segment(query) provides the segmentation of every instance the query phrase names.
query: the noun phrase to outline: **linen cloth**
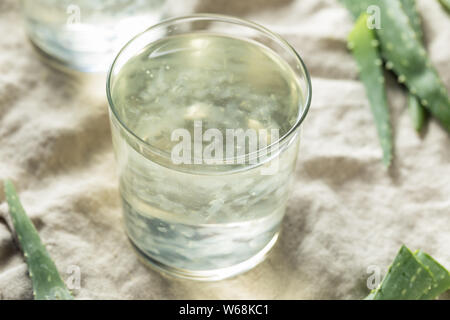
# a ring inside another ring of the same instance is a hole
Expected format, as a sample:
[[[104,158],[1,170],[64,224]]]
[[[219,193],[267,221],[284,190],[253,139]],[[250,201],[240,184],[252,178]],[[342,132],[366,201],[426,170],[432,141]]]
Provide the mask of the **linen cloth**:
[[[2,0],[0,5],[0,179],[13,178],[23,202],[64,279],[68,282],[76,269],[80,271],[80,286],[72,291],[77,299],[358,299],[367,295],[368,268],[375,265],[383,274],[403,243],[414,249],[422,248],[450,268],[450,136],[433,119],[420,136],[412,127],[406,107],[405,92],[389,74],[387,82],[394,132],[396,156],[391,170],[384,169],[374,123],[363,85],[358,79],[356,64],[346,47],[346,39],[353,23],[347,11],[336,0],[232,0],[175,1],[171,15],[204,12],[226,14],[246,18],[262,24],[286,38],[303,58],[312,76],[313,102],[303,126],[303,135],[293,189],[279,242],[269,258],[253,270],[229,280],[205,283],[169,278],[145,267],[138,259],[127,239],[123,227],[104,85],[104,76],[80,76],[57,71],[39,58],[27,38],[21,23],[18,1]],[[0,189],[0,299],[32,299],[32,291],[26,265],[14,239],[4,195]],[[450,89],[450,16],[434,0],[418,0],[428,51],[446,86]]]

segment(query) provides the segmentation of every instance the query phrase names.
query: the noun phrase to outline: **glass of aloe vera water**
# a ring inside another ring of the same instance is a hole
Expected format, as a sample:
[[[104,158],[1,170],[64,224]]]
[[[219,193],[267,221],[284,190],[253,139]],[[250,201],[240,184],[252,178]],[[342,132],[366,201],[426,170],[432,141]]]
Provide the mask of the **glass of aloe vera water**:
[[[107,86],[113,142],[118,165],[125,226],[132,244],[141,257],[153,267],[175,276],[199,280],[220,280],[248,270],[263,260],[278,238],[294,172],[300,138],[300,126],[308,111],[311,98],[311,87],[309,75],[300,57],[289,44],[277,35],[254,23],[231,17],[212,15],[194,15],[167,20],[148,29],[131,40],[117,56],[109,72]]]

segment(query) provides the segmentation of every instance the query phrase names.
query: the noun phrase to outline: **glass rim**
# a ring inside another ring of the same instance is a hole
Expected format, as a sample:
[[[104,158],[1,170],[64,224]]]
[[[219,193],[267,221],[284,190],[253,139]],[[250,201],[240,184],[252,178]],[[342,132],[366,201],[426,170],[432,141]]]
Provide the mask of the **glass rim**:
[[[122,54],[128,47],[132,43],[141,36],[152,30],[173,24],[177,22],[200,21],[205,21],[209,20],[235,24],[254,29],[269,36],[294,56],[305,79],[306,85],[306,94],[302,112],[299,112],[296,121],[284,135],[280,137],[274,142],[264,147],[251,152],[246,153],[243,155],[236,155],[231,158],[225,158],[223,161],[237,160],[238,158],[256,156],[263,151],[271,150],[275,147],[279,147],[283,143],[289,142],[289,138],[295,134],[307,115],[312,101],[312,85],[310,75],[302,58],[292,46],[282,37],[276,33],[261,25],[252,21],[227,15],[215,14],[198,13],[194,14],[181,16],[166,19],[140,32],[131,38],[120,50],[116,55],[111,65],[107,74],[106,85],[106,91],[109,108],[121,128],[140,144],[142,144],[150,149],[154,153],[165,158],[171,158],[171,153],[154,146],[141,138],[129,128],[122,120],[117,113],[111,94],[111,81],[117,61]],[[298,104],[298,111],[302,107]]]

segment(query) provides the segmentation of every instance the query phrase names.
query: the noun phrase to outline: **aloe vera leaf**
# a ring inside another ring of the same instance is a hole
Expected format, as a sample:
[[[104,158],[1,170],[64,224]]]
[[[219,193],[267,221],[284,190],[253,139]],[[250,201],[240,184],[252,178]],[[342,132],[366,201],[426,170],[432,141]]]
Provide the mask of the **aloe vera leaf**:
[[[405,14],[399,1],[385,0],[380,0],[380,7],[383,17],[385,28],[377,30],[386,60],[392,64],[394,70],[398,76],[399,81],[405,84],[411,93],[419,97],[422,105],[430,110],[433,115],[437,118],[446,129],[450,131],[450,100],[446,89],[439,77],[436,71],[432,66],[424,47],[417,37],[409,22],[407,15]]]
[[[439,1],[444,8],[445,10],[446,8],[447,12],[450,12],[450,0],[439,0]]]
[[[73,299],[60,276],[54,263],[50,257],[37,232],[33,224],[24,210],[13,185],[11,181],[6,180],[4,184],[6,198],[9,208],[9,210],[18,239],[27,263],[30,277],[32,281],[33,293],[36,300],[54,300],[58,299],[62,300]]]
[[[389,269],[381,284],[366,297],[365,300],[395,300],[399,299],[406,300],[429,300],[434,299],[446,291],[450,289],[450,276],[449,272],[429,255],[420,250],[417,251],[413,254],[407,247],[403,245],[400,250]]]
[[[405,84],[410,92],[419,98],[421,104],[431,112],[441,123],[450,132],[450,100],[446,89],[432,65],[424,47],[415,32],[402,6],[400,0],[340,0],[350,11],[354,15],[362,9],[364,12],[370,5],[376,5],[380,10],[382,25],[381,29],[376,29],[377,34],[381,44],[381,49],[382,55],[387,62],[386,67],[393,70],[398,76],[399,82]]]
[[[416,131],[420,132],[425,122],[426,114],[423,106],[421,106],[419,100],[412,93],[408,92],[408,107],[411,120]],[[423,35],[421,19],[416,6],[416,0],[401,0],[401,3],[405,12],[406,13],[415,32],[419,40],[423,43]]]
[[[423,42],[423,35],[421,19],[416,6],[416,0],[401,0],[401,4],[403,8],[405,13],[408,17],[411,25],[419,40]],[[373,5],[378,6],[378,0],[357,0],[359,1],[351,0],[339,0],[352,14],[355,19],[359,17],[362,13],[366,12],[369,6]]]
[[[375,300],[418,300],[430,291],[434,279],[429,268],[422,264],[407,247],[403,245],[400,249],[397,255],[384,278],[378,288],[371,292],[366,299]]]
[[[420,250],[415,253],[416,258],[423,264],[429,268],[433,276],[434,281],[430,290],[420,298],[424,300],[434,299],[436,298],[441,294],[445,292],[450,289],[450,274],[448,270],[447,270],[430,256],[426,253]]]
[[[422,27],[421,19],[419,14],[417,10],[416,1],[417,0],[401,0],[401,4],[404,10],[404,11],[408,17],[411,25],[415,32],[417,36],[419,41],[423,42],[423,36],[424,38]]]
[[[370,103],[372,112],[374,116],[380,142],[383,152],[383,163],[388,167],[392,160],[392,133],[391,133],[389,112],[384,83],[384,79],[381,58],[378,51],[377,42],[374,31],[367,27],[367,15],[363,13],[356,23],[354,28],[350,34],[348,39],[349,47],[352,51],[358,65],[360,77],[365,86],[367,95]]]
[[[420,104],[418,100],[418,98],[411,94],[409,94],[408,97],[408,107],[409,113],[413,123],[415,129],[419,132],[421,131],[423,127],[425,122],[426,114],[424,109]]]
[[[358,0],[357,1],[353,0],[340,0],[341,3],[348,9],[355,19],[356,19],[363,13],[368,9],[368,7],[372,5],[372,3],[371,2],[376,5],[376,1],[360,1]]]
[[[377,289],[375,289],[371,291],[368,296],[363,299],[365,300],[374,300],[374,297],[377,291],[375,290]]]
[[[410,117],[414,127],[416,131],[420,132],[424,126],[426,115],[424,108],[420,104],[419,100],[412,93],[408,92],[408,108]],[[422,41],[423,35],[420,16],[417,10],[415,0],[401,0],[403,7],[418,38]],[[341,0],[347,8],[349,8],[353,15],[358,16],[367,10],[368,5],[363,2],[365,1]]]
[[[408,91],[408,106],[410,117],[413,123],[414,128],[418,131],[421,131],[425,122],[425,111],[416,97]],[[403,7],[418,38],[422,41],[423,35],[420,16],[417,10],[415,0],[401,0]],[[356,18],[361,14],[366,11],[369,5],[363,1],[345,0],[340,0],[350,11]]]

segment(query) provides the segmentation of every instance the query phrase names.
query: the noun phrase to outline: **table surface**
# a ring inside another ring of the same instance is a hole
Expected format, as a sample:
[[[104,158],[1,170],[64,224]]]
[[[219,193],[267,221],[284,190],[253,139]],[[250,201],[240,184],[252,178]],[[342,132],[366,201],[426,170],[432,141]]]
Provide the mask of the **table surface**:
[[[250,272],[222,282],[201,283],[164,277],[141,264],[128,242],[123,229],[104,87],[104,76],[76,76],[57,71],[40,60],[27,39],[21,23],[17,0],[3,0],[0,4],[0,173],[0,180],[10,177],[16,183],[24,204],[64,279],[71,281],[74,267],[81,271],[81,287],[73,292],[80,299],[338,299],[358,299],[367,295],[368,268],[374,266],[384,272],[403,242],[413,249],[423,248],[449,268],[450,264],[450,137],[433,119],[420,136],[412,128],[406,107],[405,93],[392,76],[387,79],[395,141],[396,159],[390,171],[384,169],[373,120],[363,86],[358,79],[356,64],[346,48],[346,37],[353,25],[349,13],[334,0],[265,1],[191,0],[173,6],[173,14],[185,14],[193,12],[212,12],[244,17],[263,24],[286,38],[303,57],[312,76],[313,102],[305,123],[293,190],[279,243],[268,259]],[[30,282],[22,255],[13,240],[4,195],[0,189],[0,299],[32,299]],[[435,1],[420,0],[418,4],[422,15],[428,51],[446,86],[450,89],[450,18]]]

